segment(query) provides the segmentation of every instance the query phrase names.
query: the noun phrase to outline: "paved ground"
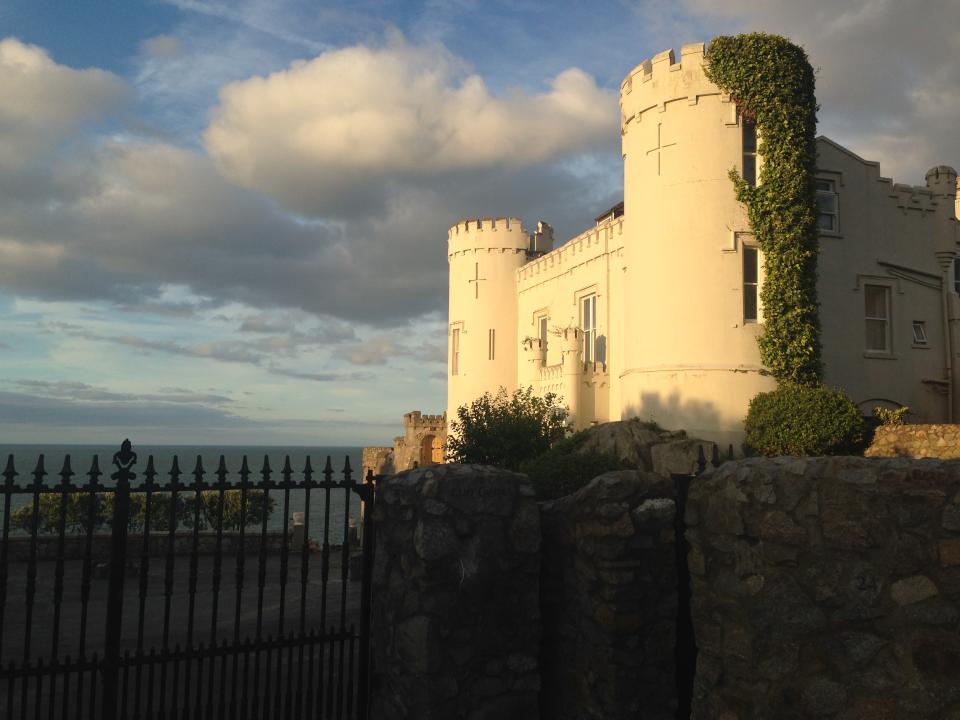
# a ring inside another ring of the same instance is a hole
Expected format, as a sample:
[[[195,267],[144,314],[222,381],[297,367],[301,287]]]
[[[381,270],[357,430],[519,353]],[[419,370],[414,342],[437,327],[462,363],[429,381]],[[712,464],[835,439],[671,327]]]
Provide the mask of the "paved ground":
[[[167,717],[175,704],[180,707],[177,717],[244,717],[239,706],[246,690],[250,717],[338,717],[337,702],[342,702],[343,717],[347,717],[351,661],[349,645],[343,645],[344,682],[340,684],[340,645],[324,647],[325,661],[320,667],[320,642],[312,647],[286,649],[237,655],[235,678],[233,654],[203,663],[168,663],[165,674]],[[258,556],[246,555],[239,616],[236,611],[236,557],[224,558],[215,625],[214,621],[213,556],[199,557],[197,592],[194,601],[194,644],[233,640],[238,625],[241,640],[256,637],[258,620]],[[3,665],[22,662],[28,626],[30,630],[30,660],[51,660],[54,636],[54,562],[40,562],[37,568],[37,586],[32,618],[28,625],[25,598],[27,564],[10,564],[0,654]],[[26,694],[21,680],[10,693],[10,684],[0,678],[0,717],[45,717],[100,719],[102,707],[89,708],[90,687],[100,684],[87,673],[84,679],[73,675],[65,696],[62,677],[54,689],[47,678],[38,692],[35,679],[30,679]],[[331,562],[324,610],[320,555],[310,556],[304,613],[304,629],[337,628],[359,623],[360,582],[341,582],[339,553]],[[280,556],[268,556],[260,623],[261,635],[278,637],[283,607],[283,634],[300,630],[301,588],[300,556],[290,558],[285,597],[281,603]],[[71,560],[65,564],[63,604],[61,610],[58,657],[76,659],[80,641],[82,563]],[[165,604],[164,585],[165,559],[151,558],[143,610],[143,646],[146,651],[163,645]],[[189,644],[189,556],[175,558],[174,585],[170,603],[168,646]],[[157,663],[152,670],[144,664],[138,681],[135,668],[127,677],[126,704],[129,718],[158,716],[146,708],[159,706],[162,668]],[[104,652],[107,579],[94,578],[87,610],[86,655]],[[121,650],[137,649],[140,612],[139,571],[132,567],[125,581]],[[252,709],[254,691],[260,698],[258,708]],[[183,696],[188,679],[191,684],[190,698]],[[79,687],[85,688],[82,705],[76,691]],[[218,715],[222,687],[224,712]],[[322,707],[329,705],[331,714],[324,714]],[[176,673],[177,691],[172,687]]]
[[[199,558],[197,591],[194,602],[194,642],[233,639],[238,616],[241,639],[256,635],[258,614],[258,559],[256,555],[246,555],[239,617],[236,612],[236,557],[223,558],[215,630],[213,626],[214,591],[213,586],[214,565],[212,556]],[[306,585],[305,628],[338,627],[341,621],[341,596],[346,595],[346,624],[359,621],[360,583],[349,581],[344,585],[341,581],[339,556],[332,559],[326,590],[327,603],[324,617],[320,555],[312,555],[308,563],[309,574]],[[280,557],[272,554],[267,559],[261,623],[262,636],[279,634],[282,606],[284,618],[283,633],[300,628],[301,588],[300,556],[289,560],[285,599],[281,604]],[[25,605],[26,563],[12,563],[9,570],[5,616],[0,641],[0,662],[22,661],[27,627],[27,609]],[[40,562],[37,569],[37,586],[30,628],[31,658],[51,659],[54,630],[54,562]],[[66,562],[58,655],[76,657],[79,650],[82,564],[78,561]],[[165,607],[163,558],[153,558],[150,562],[144,608],[143,645],[160,647],[163,639]],[[173,592],[171,596],[168,643],[187,644],[190,612],[189,579],[189,558],[178,556],[175,560]],[[93,578],[87,611],[86,652],[102,651],[105,629],[107,582],[106,578]],[[139,573],[134,567],[126,576],[121,648],[134,650],[137,645],[140,610]]]

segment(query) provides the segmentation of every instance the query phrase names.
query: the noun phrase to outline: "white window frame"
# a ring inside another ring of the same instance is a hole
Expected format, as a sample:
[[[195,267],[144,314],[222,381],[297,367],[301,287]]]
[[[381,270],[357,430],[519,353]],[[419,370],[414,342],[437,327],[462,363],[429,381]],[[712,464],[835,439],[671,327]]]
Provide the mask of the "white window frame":
[[[915,320],[912,322],[913,336],[913,344],[916,345],[924,346],[928,345],[928,337],[926,331],[926,325],[925,321]]]
[[[461,328],[457,327],[451,328],[451,376],[455,376],[459,375],[459,364],[460,346]]]
[[[748,185],[754,186],[758,185],[759,175],[758,146],[759,140],[757,132],[757,126],[755,120],[749,120],[741,114],[741,147],[742,151],[741,176]],[[751,157],[753,168],[752,177],[748,177],[746,170],[747,159]],[[747,150],[746,142],[748,134],[752,134],[753,146],[753,150]],[[750,127],[752,131],[748,130]]]
[[[762,323],[762,316],[759,293],[761,286],[761,254],[759,248],[754,244],[741,243],[741,285],[742,295],[741,310],[743,325]],[[756,263],[755,274],[755,282],[748,283],[746,279],[746,262],[748,249],[754,253]],[[755,317],[748,318],[746,312],[746,300],[748,287],[752,287],[755,298]]]
[[[837,180],[828,178],[816,178],[817,218],[817,222],[818,228],[821,233],[835,235],[840,233],[839,222],[839,195],[837,191]],[[823,199],[831,199],[833,204],[833,208],[832,212],[822,210],[819,202]],[[831,227],[824,227],[821,223],[821,218],[825,216],[832,218]]]
[[[888,284],[866,283],[863,285],[864,297],[864,307],[865,353],[873,355],[892,355],[892,289]],[[878,288],[883,291],[885,310],[885,317],[866,315],[866,299],[869,288]],[[868,335],[866,331],[869,322],[884,322],[885,348],[874,348],[868,347]]]
[[[583,361],[587,363],[596,361],[597,317],[597,294],[594,292],[581,296],[579,300],[581,327],[583,335]]]
[[[543,366],[547,365],[548,342],[549,330],[548,325],[549,319],[549,315],[542,315],[537,318],[537,328],[538,338],[540,342],[540,359]]]

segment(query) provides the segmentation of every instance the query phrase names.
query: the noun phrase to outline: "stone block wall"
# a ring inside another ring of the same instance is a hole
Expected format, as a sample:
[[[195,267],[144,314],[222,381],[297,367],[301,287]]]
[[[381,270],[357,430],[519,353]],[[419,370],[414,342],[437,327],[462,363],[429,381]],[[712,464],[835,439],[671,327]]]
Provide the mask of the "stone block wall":
[[[677,577],[674,524],[676,512],[672,483],[658,474],[621,470],[600,476],[573,495],[542,504],[541,518],[543,538],[541,603],[543,624],[541,717],[562,720],[645,718],[649,720],[674,719],[677,708],[675,657],[677,610]]]
[[[743,720],[750,718],[923,719],[960,717],[960,464],[928,460],[841,458],[775,458],[729,463],[692,483],[687,512],[693,620],[699,651],[692,718]]]
[[[900,457],[923,458],[956,459],[960,458],[960,424],[937,424],[915,425],[906,424],[882,426],[878,427],[871,445],[864,454],[868,457]]]
[[[420,720],[518,720],[538,717],[540,620],[539,605],[540,537],[539,510],[527,477],[490,467],[465,465],[437,465],[401,473],[382,481],[375,510],[376,532],[372,624],[373,644],[372,717],[382,720],[413,718]]]

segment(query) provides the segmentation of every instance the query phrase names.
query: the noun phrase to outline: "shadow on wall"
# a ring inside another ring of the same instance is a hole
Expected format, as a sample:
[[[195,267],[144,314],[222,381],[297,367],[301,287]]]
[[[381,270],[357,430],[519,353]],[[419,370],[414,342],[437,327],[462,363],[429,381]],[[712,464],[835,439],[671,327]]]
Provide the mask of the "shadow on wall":
[[[631,403],[624,406],[623,419],[636,417],[643,421],[654,421],[665,429],[676,430],[682,429],[693,435],[704,436],[709,439],[717,439],[712,435],[725,435],[720,440],[727,440],[726,433],[710,432],[722,426],[720,414],[712,403],[698,400],[682,400],[677,391],[664,398],[658,393],[642,393],[640,403]]]

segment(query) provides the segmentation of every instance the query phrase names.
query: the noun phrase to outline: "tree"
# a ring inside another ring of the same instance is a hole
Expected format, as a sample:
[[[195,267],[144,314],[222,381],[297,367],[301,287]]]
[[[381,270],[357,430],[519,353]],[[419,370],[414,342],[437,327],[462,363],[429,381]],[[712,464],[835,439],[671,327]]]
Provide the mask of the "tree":
[[[553,443],[565,437],[571,430],[568,421],[569,413],[555,394],[549,393],[542,397],[535,395],[532,387],[516,390],[510,397],[502,386],[494,397],[488,392],[471,403],[457,408],[457,420],[451,421],[451,432],[447,439],[447,459],[452,462],[492,465],[516,471],[522,463],[539,455],[549,449]]]

